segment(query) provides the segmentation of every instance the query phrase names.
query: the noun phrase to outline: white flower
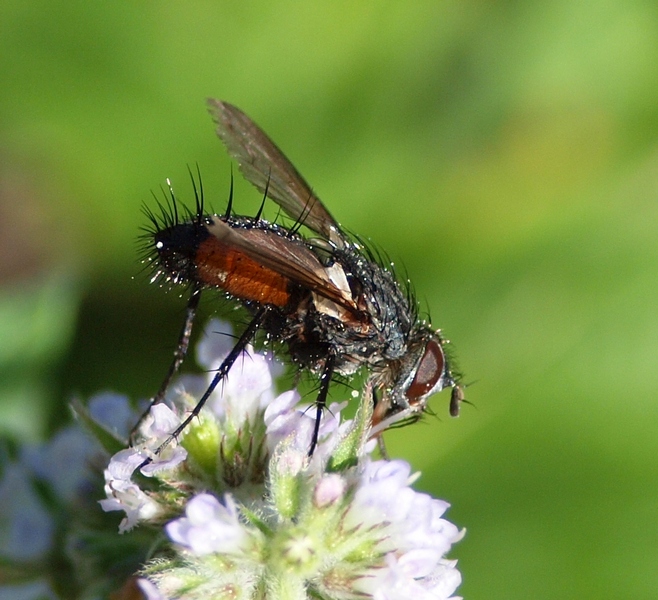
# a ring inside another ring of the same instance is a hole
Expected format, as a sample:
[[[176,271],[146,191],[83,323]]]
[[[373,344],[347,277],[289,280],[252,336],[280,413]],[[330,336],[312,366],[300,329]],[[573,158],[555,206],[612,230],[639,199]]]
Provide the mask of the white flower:
[[[449,505],[426,494],[416,492],[408,486],[413,480],[408,463],[397,461],[378,461],[367,463],[361,475],[361,484],[356,492],[345,521],[352,526],[379,527],[382,533],[381,548],[387,550],[386,566],[369,579],[365,579],[359,583],[360,589],[380,599],[409,598],[448,598],[460,583],[461,577],[455,566],[456,562],[443,560],[444,554],[464,535],[453,524],[441,518]]]
[[[359,582],[359,587],[365,595],[369,595],[376,600],[439,600],[446,599],[459,600],[459,597],[451,595],[461,583],[461,575],[455,567],[456,561],[439,560],[433,572],[422,578],[416,578],[413,574],[413,568],[404,557],[400,558],[393,554],[387,554],[386,559],[386,568],[375,574],[372,580]]]
[[[144,460],[144,455],[133,448],[121,451],[113,456],[108,467],[104,472],[105,478],[105,492],[108,498],[100,501],[101,506],[105,512],[122,510],[126,512],[126,516],[122,521],[119,527],[120,534],[128,531],[134,527],[139,521],[150,520],[162,514],[163,510],[157,501],[140,489],[138,485],[132,482],[131,477],[134,471]]]
[[[264,414],[264,421],[267,428],[267,448],[272,453],[278,444],[286,440],[302,453],[307,454],[316,424],[316,411],[314,405],[299,405],[299,395],[295,389],[283,393],[273,400],[266,408]],[[315,450],[312,459],[315,464],[323,464],[337,443],[341,435],[340,426],[340,413],[346,406],[348,402],[332,403],[324,412],[318,433],[318,445]]]
[[[151,476],[156,473],[172,469],[184,461],[187,456],[187,451],[174,440],[159,453],[154,453],[160,446],[180,424],[180,418],[167,406],[163,403],[159,403],[151,408],[140,428],[140,432],[145,439],[137,447],[141,449],[140,455],[143,460],[135,466],[144,462],[147,456],[152,460],[140,469],[141,473],[147,476]]]
[[[240,522],[238,513],[235,503],[229,494],[225,495],[223,504],[210,494],[199,494],[189,501],[185,509],[185,516],[168,523],[165,529],[167,534],[172,541],[187,548],[192,552],[199,555],[214,553],[237,554],[241,552],[248,539],[248,534]]]
[[[354,420],[341,420],[341,412],[347,403],[333,403],[323,413],[313,457],[307,456],[316,426],[316,406],[299,406],[298,392],[288,391],[276,396],[273,391],[272,362],[250,349],[234,363],[227,380],[216,388],[204,409],[175,443],[156,456],[154,452],[205,390],[213,374],[183,377],[166,398],[173,406],[156,405],[141,430],[144,439],[135,448],[116,453],[105,472],[107,500],[101,501],[105,510],[122,510],[127,514],[119,528],[122,532],[140,522],[163,524],[169,543],[163,554],[145,565],[139,584],[149,599],[173,598],[199,600],[211,597],[290,599],[362,600],[366,596],[381,600],[441,600],[450,598],[462,579],[455,563],[444,556],[463,534],[443,516],[449,505],[411,488],[417,477],[406,462],[370,459],[375,440],[369,439],[372,408],[370,396],[365,392]],[[227,337],[210,332],[222,329],[218,322],[212,322],[199,350],[205,368],[216,369],[228,350]],[[150,477],[148,490],[142,490],[132,479],[137,469]],[[154,459],[152,465],[142,466],[146,455]]]
[[[252,426],[258,416],[273,399],[272,359],[254,351],[250,344],[233,365],[225,378],[215,390],[206,404],[223,426],[248,423]],[[202,390],[197,387],[195,395],[198,399],[208,386],[223,361],[233,347],[234,342],[230,325],[213,318],[208,324],[197,349],[198,363],[208,371],[206,378],[195,378],[202,381]],[[191,382],[189,378],[184,380],[186,384],[186,391],[191,392]]]

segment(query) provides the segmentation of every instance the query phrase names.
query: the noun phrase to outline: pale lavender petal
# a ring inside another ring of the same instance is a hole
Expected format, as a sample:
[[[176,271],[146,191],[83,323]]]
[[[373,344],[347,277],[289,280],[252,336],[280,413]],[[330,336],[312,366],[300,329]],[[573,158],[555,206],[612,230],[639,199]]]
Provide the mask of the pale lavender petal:
[[[48,582],[39,580],[18,584],[11,584],[7,583],[0,585],[0,600],[57,600],[58,596],[51,588]]]
[[[247,533],[239,520],[239,516],[235,505],[229,494],[225,495],[223,504],[210,494],[199,494],[189,501],[186,507],[185,516],[168,523],[165,529],[171,540],[190,549],[193,553],[201,555],[213,553],[239,553],[247,538]]]
[[[105,472],[105,477],[106,481],[113,480],[119,480],[128,481],[137,467],[145,460],[146,456],[143,452],[135,448],[127,448],[113,455]]]
[[[123,510],[126,514],[119,527],[119,532],[123,533],[131,529],[140,521],[153,519],[161,513],[162,509],[158,503],[145,493],[135,484],[129,481],[116,480],[106,482],[105,489],[107,499],[99,501],[100,504],[104,511],[108,512],[112,511]]]
[[[346,490],[347,486],[345,479],[338,474],[330,474],[321,478],[315,487],[313,499],[316,506],[320,508],[330,505],[342,498]]]
[[[174,429],[179,425],[181,421],[179,416],[170,408],[165,403],[160,403],[151,407],[150,411],[143,421],[140,431],[146,440],[160,440],[169,436]]]
[[[136,583],[147,600],[168,600],[165,596],[161,594],[155,584],[149,580],[144,578],[139,578]]]
[[[151,477],[159,473],[173,469],[183,462],[187,458],[188,454],[187,450],[181,446],[170,445],[163,450],[160,454],[152,457],[152,461],[141,468],[140,472],[147,477]]]
[[[37,560],[49,550],[52,544],[55,527],[53,520],[36,493],[30,481],[31,475],[23,464],[15,463],[9,463],[4,466],[4,470],[0,486],[0,506],[2,510],[0,514],[0,555],[6,559],[15,560]]]
[[[233,348],[235,344],[236,340],[233,334],[233,328],[230,323],[216,319],[211,319],[206,326],[197,347],[197,363],[204,368],[209,370],[216,369]]]
[[[89,400],[87,404],[89,412],[93,419],[122,439],[127,438],[131,429],[135,422],[135,415],[128,398],[123,395],[111,392],[103,392],[94,395]]]
[[[57,432],[48,443],[37,447],[26,448],[22,456],[23,460],[38,477],[48,482],[53,488],[58,497],[66,501],[71,501],[83,494],[90,481],[89,459],[96,450],[94,443],[87,433],[75,426],[70,426]]]

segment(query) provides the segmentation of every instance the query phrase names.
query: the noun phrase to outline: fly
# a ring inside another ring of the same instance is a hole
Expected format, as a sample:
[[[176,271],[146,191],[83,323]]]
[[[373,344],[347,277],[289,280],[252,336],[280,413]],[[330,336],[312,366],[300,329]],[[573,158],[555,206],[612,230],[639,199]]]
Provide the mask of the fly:
[[[152,226],[146,238],[155,272],[154,278],[191,287],[186,317],[170,369],[152,403],[160,402],[186,354],[199,301],[203,290],[218,289],[245,306],[252,318],[191,413],[159,448],[158,453],[187,427],[228,372],[234,362],[261,329],[270,338],[284,344],[293,363],[319,376],[319,392],[315,401],[316,419],[309,455],[313,453],[318,440],[320,422],[334,374],[348,377],[365,366],[374,395],[373,424],[381,428],[401,420],[417,418],[425,411],[429,396],[447,387],[452,388],[449,412],[457,417],[464,391],[451,371],[440,333],[418,317],[415,299],[370,252],[344,232],[302,176],[269,137],[244,113],[227,102],[211,99],[207,103],[219,136],[246,179],[295,221],[295,226],[286,227],[260,219],[232,214],[232,192],[225,215],[204,213],[202,184],[195,185],[196,211],[180,215],[172,190],[170,208],[163,208],[161,217],[147,210]],[[304,237],[299,231],[302,224],[319,237]]]

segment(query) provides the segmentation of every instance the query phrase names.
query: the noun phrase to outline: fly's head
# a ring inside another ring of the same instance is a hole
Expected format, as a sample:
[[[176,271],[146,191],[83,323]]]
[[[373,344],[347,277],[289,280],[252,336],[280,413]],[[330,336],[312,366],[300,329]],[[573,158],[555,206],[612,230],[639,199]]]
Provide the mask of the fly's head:
[[[386,374],[380,374],[380,379],[383,384],[383,398],[377,403],[373,419],[375,425],[391,424],[409,418],[417,418],[425,411],[429,397],[447,387],[451,387],[450,414],[458,417],[460,404],[463,399],[463,390],[453,376],[450,369],[444,348],[445,342],[438,333],[423,325],[412,336],[404,356],[388,365]]]

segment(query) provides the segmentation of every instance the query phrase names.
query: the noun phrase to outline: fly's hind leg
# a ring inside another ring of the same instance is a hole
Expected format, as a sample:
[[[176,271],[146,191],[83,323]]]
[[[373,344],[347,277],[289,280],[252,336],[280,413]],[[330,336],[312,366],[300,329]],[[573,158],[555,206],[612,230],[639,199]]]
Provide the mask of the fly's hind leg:
[[[196,287],[192,291],[186,309],[186,317],[182,328],[178,338],[178,341],[173,360],[161,385],[158,391],[150,401],[146,410],[142,413],[130,432],[130,441],[134,442],[135,435],[142,422],[153,406],[159,403],[163,400],[172,379],[178,371],[186,356],[201,295],[201,290]]]

